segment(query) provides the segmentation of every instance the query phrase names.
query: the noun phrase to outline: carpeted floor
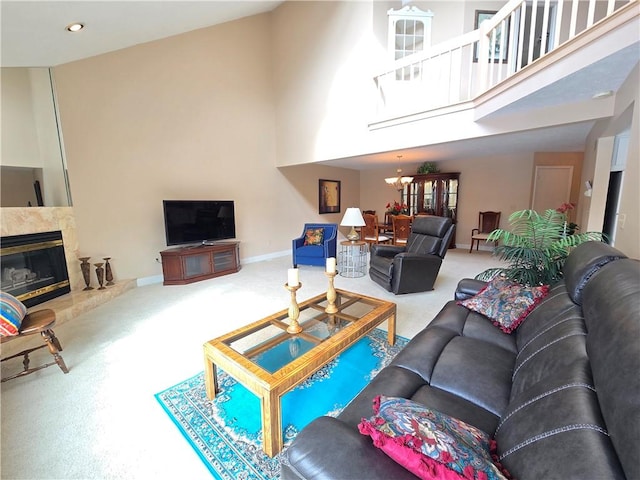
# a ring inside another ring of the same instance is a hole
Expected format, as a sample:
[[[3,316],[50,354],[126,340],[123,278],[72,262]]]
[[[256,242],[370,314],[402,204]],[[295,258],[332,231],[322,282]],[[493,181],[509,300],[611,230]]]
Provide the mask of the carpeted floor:
[[[28,376],[1,384],[1,477],[8,479],[106,479],[170,478],[210,479],[211,475],[154,399],[154,394],[203,370],[202,343],[288,306],[289,294],[284,288],[291,256],[244,265],[239,273],[183,286],[150,285],[129,291],[111,301],[56,328],[70,373],[65,375],[55,366]],[[423,328],[452,296],[459,278],[474,275],[498,262],[486,252],[474,253],[458,249],[448,252],[433,291],[399,296],[390,294],[369,279],[336,277],[335,287],[397,302],[397,334],[410,339]],[[326,291],[327,279],[321,267],[302,267],[300,273],[302,288],[297,292],[300,300]],[[2,364],[2,376],[21,367],[20,361],[11,365]],[[48,352],[40,350],[33,361],[40,355],[47,361]],[[3,350],[3,355],[10,353],[11,341]]]
[[[227,480],[236,478],[266,480],[279,478],[280,454],[270,458],[262,450],[262,443],[259,399],[225,372],[220,371],[218,377],[220,391],[213,401],[207,400],[203,373],[198,374],[156,395],[158,401],[194,450],[216,478]],[[282,416],[284,447],[288,445],[301,429],[314,419],[325,414],[336,416],[379,370],[388,364],[408,341],[400,337],[394,346],[388,345],[385,331],[376,329],[371,334],[359,341],[282,398]]]

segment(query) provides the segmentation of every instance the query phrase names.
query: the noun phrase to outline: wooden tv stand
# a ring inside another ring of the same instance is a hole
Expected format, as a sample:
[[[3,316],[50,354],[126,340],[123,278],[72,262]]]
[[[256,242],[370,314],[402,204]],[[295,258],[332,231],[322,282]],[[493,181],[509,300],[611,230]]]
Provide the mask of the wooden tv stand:
[[[210,245],[201,245],[168,249],[160,252],[162,263],[164,279],[163,285],[181,285],[238,272],[240,267],[239,254],[239,242],[230,241],[217,243]]]

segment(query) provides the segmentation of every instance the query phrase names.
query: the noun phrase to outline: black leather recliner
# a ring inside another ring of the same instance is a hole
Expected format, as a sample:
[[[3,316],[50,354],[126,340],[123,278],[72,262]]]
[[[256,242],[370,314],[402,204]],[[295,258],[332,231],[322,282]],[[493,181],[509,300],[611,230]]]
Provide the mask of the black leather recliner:
[[[370,268],[369,272],[370,278],[388,290],[396,294],[412,293],[432,290],[444,257],[451,241],[455,228],[450,218],[434,216],[417,216],[412,223],[411,232],[406,246],[375,244],[371,246]]]

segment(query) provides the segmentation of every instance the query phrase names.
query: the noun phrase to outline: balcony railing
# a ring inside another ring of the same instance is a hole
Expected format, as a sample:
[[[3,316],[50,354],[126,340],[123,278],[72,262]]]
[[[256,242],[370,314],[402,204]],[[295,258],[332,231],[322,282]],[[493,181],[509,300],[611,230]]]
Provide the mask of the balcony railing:
[[[471,101],[574,38],[628,5],[639,0],[511,0],[491,18],[483,22],[476,30],[395,61],[386,69],[374,77],[378,93],[378,122],[409,115],[451,107]]]

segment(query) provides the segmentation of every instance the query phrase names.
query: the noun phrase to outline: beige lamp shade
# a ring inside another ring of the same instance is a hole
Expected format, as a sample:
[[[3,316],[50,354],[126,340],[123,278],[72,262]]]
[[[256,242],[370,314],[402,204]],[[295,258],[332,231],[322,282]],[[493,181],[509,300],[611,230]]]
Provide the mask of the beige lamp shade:
[[[346,209],[346,210],[342,220],[340,224],[342,226],[348,226],[352,227],[347,237],[351,242],[359,240],[359,236],[354,227],[361,227],[366,225],[365,221],[359,208],[355,207],[350,207]]]

